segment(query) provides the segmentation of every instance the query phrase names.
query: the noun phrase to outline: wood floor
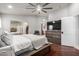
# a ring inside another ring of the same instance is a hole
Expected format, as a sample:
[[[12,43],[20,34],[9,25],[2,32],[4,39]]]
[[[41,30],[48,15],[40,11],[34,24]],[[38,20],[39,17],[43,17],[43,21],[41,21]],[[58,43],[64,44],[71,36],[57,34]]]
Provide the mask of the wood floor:
[[[51,47],[51,51],[45,56],[79,56],[79,50],[76,49],[72,47],[67,46],[63,46],[55,44],[52,44]]]

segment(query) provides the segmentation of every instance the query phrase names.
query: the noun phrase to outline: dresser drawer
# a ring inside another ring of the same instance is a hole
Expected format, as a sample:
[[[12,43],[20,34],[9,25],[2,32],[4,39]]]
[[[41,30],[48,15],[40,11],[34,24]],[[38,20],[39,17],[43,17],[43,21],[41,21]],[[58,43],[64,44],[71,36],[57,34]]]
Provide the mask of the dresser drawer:
[[[48,41],[56,44],[61,44],[61,39],[57,38],[48,38]]]
[[[61,31],[56,31],[58,30],[54,31],[46,31],[46,36],[49,42],[51,42],[57,44],[61,44]]]
[[[55,31],[51,32],[50,31],[45,33],[47,34],[45,35],[61,35],[61,32],[60,31],[54,32]]]
[[[52,37],[57,38],[61,38],[61,35],[46,35],[46,37],[47,37],[54,38]]]

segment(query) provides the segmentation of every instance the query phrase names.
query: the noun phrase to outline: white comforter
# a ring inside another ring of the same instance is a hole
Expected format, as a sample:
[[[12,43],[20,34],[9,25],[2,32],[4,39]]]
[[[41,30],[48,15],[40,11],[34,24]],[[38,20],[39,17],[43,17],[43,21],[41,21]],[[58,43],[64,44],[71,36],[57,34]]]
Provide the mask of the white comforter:
[[[23,37],[20,35],[11,35],[13,36],[12,40],[12,44],[14,48],[15,52],[19,51],[25,48],[30,48],[28,47],[32,48],[33,48],[33,47],[30,40],[27,38]]]
[[[37,49],[38,49],[44,45],[48,43],[47,38],[43,35],[34,35],[30,34],[26,35],[27,34],[23,35],[12,35],[13,39],[12,37],[12,44],[14,48],[15,52],[19,51],[25,48],[27,48],[34,49],[32,48]]]
[[[35,35],[30,34],[26,35],[21,35],[23,36],[30,39],[34,48],[37,49],[38,49],[44,45],[48,43],[47,38],[43,35]]]

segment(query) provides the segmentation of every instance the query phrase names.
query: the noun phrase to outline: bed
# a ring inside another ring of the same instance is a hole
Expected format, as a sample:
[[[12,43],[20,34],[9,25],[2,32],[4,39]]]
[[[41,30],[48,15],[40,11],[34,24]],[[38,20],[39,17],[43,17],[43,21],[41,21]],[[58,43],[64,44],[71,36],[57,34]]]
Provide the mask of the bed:
[[[48,44],[47,38],[43,35],[39,35],[27,34],[29,35],[23,34],[25,35],[11,35],[13,36],[13,40],[12,38],[14,48],[16,55],[19,55],[24,52],[28,51],[39,50],[37,49],[42,48],[42,46],[45,46],[43,45]],[[23,43],[23,44],[22,45],[22,43]]]
[[[27,51],[23,53],[19,54],[19,56],[45,56],[49,53],[51,49],[51,44],[53,43],[49,43],[42,46],[42,47],[36,50],[28,51]]]
[[[14,35],[3,33],[1,33],[1,39],[4,43],[5,41],[5,44],[12,47],[14,51],[15,55],[19,55],[25,52],[32,51],[33,52],[34,50],[38,51],[41,47],[42,49],[44,45],[48,44],[47,38],[43,35],[37,35],[29,34],[25,35],[27,34],[19,35]]]

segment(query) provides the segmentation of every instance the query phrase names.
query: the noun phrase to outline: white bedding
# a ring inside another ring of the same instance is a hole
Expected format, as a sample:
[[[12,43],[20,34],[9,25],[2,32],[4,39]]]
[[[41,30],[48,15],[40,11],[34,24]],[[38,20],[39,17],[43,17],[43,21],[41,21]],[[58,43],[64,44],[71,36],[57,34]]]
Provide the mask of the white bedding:
[[[35,35],[30,34],[26,35],[21,35],[23,36],[30,39],[34,48],[37,49],[38,49],[44,45],[48,43],[47,38],[43,35]]]
[[[26,35],[27,34],[23,35],[12,35],[13,39],[12,37],[12,44],[14,48],[15,52],[19,51],[23,49],[27,48],[28,51],[28,49],[32,50],[34,47],[34,49],[38,49],[44,45],[48,43],[47,38],[43,35],[34,35],[30,34]]]
[[[11,35],[13,36],[12,40],[12,44],[14,48],[15,52],[19,51],[25,48],[29,48],[32,49],[33,47],[30,40],[27,38],[23,37],[20,35]]]

